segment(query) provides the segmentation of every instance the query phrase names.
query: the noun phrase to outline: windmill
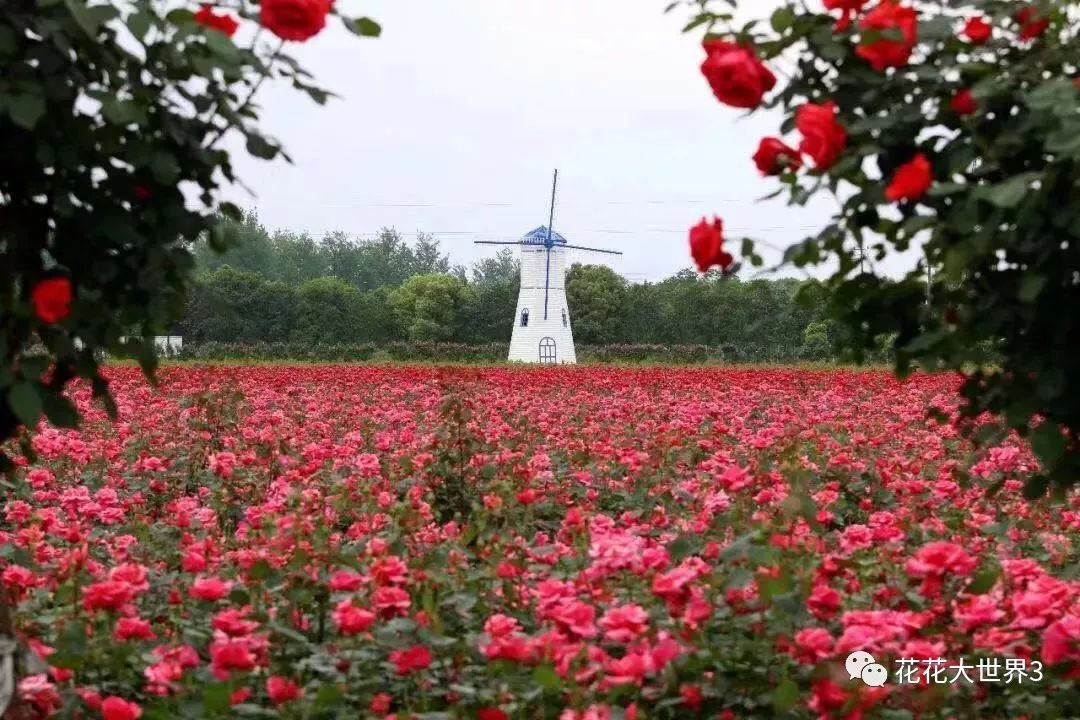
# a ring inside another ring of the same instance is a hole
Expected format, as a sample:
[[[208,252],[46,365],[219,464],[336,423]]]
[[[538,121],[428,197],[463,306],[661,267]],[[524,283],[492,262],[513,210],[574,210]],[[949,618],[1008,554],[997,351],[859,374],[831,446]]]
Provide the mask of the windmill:
[[[613,255],[622,255],[619,251],[608,250],[571,245],[561,234],[552,231],[558,174],[556,169],[554,176],[548,225],[536,228],[517,241],[474,241],[478,244],[520,246],[520,288],[508,360],[532,363],[576,363],[576,356],[565,290],[566,256],[569,249]]]

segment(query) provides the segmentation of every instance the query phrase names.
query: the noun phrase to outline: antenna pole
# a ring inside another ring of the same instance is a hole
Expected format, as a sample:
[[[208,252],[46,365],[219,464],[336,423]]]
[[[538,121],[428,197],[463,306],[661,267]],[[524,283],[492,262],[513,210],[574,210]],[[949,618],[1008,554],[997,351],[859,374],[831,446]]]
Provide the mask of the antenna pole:
[[[548,227],[545,245],[547,251],[546,257],[545,296],[544,315],[544,319],[548,320],[548,303],[550,272],[550,255],[552,247],[553,218],[558,175],[558,170],[555,169],[554,174]]]

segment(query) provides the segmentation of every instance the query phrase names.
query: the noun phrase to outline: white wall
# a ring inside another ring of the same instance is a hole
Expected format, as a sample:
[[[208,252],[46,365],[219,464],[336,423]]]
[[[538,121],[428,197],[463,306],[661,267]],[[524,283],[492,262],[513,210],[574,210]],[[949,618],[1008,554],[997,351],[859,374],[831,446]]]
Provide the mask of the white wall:
[[[576,355],[565,291],[566,251],[556,246],[550,251],[550,277],[548,289],[548,319],[544,319],[545,274],[548,252],[544,246],[521,245],[521,282],[508,360],[532,363],[540,362],[540,343],[543,338],[550,337],[556,342],[556,363],[576,363]],[[527,327],[522,327],[520,321],[523,308],[529,308],[529,321]],[[567,324],[563,324],[563,311],[567,312]]]

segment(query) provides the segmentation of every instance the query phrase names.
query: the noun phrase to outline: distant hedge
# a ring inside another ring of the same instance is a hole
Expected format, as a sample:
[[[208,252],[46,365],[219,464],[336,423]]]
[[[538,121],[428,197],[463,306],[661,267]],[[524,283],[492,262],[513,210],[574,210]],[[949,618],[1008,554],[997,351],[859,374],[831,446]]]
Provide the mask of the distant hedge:
[[[494,363],[506,361],[509,348],[507,343],[470,344],[409,341],[340,344],[283,342],[235,343],[206,342],[202,343],[185,343],[177,358],[189,360],[226,360],[336,362],[392,361],[409,362]],[[829,358],[808,355],[805,347],[793,348],[767,344],[715,345],[612,344],[608,345],[577,345],[578,361],[604,363],[645,363],[649,362],[679,364],[734,363],[774,363],[827,360]]]

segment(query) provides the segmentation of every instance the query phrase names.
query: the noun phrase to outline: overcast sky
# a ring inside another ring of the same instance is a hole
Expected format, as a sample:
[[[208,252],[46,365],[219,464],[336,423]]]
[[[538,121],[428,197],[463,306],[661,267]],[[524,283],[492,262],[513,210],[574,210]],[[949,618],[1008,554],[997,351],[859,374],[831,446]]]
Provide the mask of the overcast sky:
[[[760,177],[750,158],[762,136],[777,133],[778,117],[763,113],[749,118],[716,102],[700,72],[700,33],[681,35],[685,13],[662,14],[667,0],[469,0],[465,2],[407,2],[399,0],[339,3],[381,22],[384,36],[376,40],[353,37],[336,22],[313,40],[290,49],[326,88],[342,96],[321,108],[288,87],[266,87],[260,94],[265,128],[284,143],[296,164],[257,161],[236,153],[239,175],[258,195],[236,197],[244,206],[255,206],[268,228],[312,231],[342,230],[362,236],[391,225],[409,237],[419,231],[436,233],[454,262],[469,263],[495,250],[471,243],[478,239],[514,239],[547,221],[552,169],[561,171],[554,227],[575,243],[624,251],[610,266],[633,280],[660,279],[690,265],[685,230],[705,214],[722,216],[730,238],[750,234],[782,247],[796,241],[828,215],[828,207],[788,208],[783,201],[754,202],[777,187],[774,180]],[[773,1],[749,3],[766,17]]]

